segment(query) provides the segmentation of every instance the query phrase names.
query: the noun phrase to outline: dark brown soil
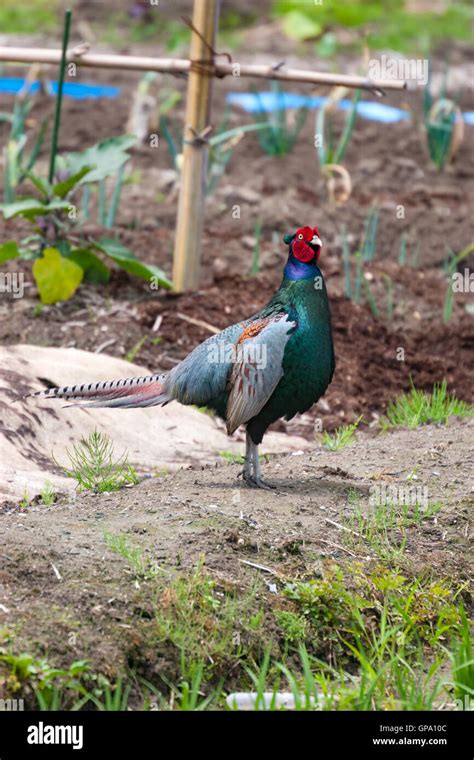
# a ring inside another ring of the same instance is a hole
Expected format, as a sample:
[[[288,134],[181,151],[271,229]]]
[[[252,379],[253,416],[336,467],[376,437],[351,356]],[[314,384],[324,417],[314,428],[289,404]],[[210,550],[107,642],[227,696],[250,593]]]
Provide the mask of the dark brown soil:
[[[368,424],[382,413],[390,399],[402,390],[408,390],[412,382],[419,388],[430,389],[434,383],[446,379],[452,393],[467,401],[473,401],[472,383],[474,338],[471,316],[463,311],[462,304],[468,297],[461,294],[454,318],[446,325],[442,323],[441,314],[446,282],[436,271],[404,270],[394,263],[378,264],[370,268],[379,284],[382,304],[384,296],[380,273],[388,270],[396,283],[396,292],[399,297],[392,324],[385,319],[375,319],[367,305],[358,306],[341,294],[341,277],[337,259],[331,259],[334,269],[329,268],[328,285],[331,303],[337,365],[335,377],[322,402],[305,415],[289,423],[279,422],[274,427],[282,431],[290,426],[293,431],[312,439],[315,417],[322,418],[325,429],[330,430],[361,415]],[[129,283],[125,275],[118,274],[101,293],[83,288],[70,302],[43,309],[39,315],[33,317],[34,303],[30,298],[15,302],[9,318],[0,322],[0,340],[3,344],[22,342],[42,345],[73,346],[94,351],[103,346],[108,354],[125,355],[145,339],[135,359],[155,372],[168,370],[211,333],[205,325],[222,328],[257,311],[273,293],[278,284],[279,274],[276,270],[253,278],[243,278],[237,275],[218,276],[216,283],[193,294],[176,295],[165,293],[154,296]],[[188,323],[187,317],[204,322],[204,326]],[[162,320],[158,330],[152,330],[158,318]]]

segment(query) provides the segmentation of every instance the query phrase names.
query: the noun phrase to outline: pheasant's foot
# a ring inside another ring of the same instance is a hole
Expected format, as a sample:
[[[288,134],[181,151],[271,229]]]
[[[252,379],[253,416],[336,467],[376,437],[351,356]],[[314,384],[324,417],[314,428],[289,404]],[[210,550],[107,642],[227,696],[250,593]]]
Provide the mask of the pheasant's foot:
[[[277,487],[265,481],[261,477],[251,474],[243,472],[243,479],[247,486],[255,488],[260,488],[266,490],[273,490]]]
[[[266,482],[260,477],[260,465],[258,453],[258,445],[253,442],[247,430],[246,439],[246,450],[243,470],[241,474],[245,483],[250,487],[261,488],[267,490],[271,490],[276,487]]]

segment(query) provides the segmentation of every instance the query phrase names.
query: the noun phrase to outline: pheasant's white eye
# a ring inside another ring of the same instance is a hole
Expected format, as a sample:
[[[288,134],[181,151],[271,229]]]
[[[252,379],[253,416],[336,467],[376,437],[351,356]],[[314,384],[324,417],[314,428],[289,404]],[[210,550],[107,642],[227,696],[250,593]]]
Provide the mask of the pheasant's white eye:
[[[303,234],[300,233],[298,236],[299,241],[300,240],[303,240]]]

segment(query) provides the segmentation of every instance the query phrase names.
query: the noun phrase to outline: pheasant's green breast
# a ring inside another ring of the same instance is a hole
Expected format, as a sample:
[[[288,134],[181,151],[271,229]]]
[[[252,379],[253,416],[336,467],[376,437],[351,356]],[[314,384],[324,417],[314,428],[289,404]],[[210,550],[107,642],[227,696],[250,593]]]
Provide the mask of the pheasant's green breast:
[[[254,441],[259,442],[268,426],[281,417],[290,418],[309,409],[324,393],[331,381],[335,365],[329,306],[323,277],[318,267],[313,265],[311,276],[299,279],[290,279],[284,277],[281,287],[267,307],[261,312],[264,315],[284,309],[296,324],[285,350],[283,362],[284,375],[267,403],[256,417],[249,424],[249,431]]]

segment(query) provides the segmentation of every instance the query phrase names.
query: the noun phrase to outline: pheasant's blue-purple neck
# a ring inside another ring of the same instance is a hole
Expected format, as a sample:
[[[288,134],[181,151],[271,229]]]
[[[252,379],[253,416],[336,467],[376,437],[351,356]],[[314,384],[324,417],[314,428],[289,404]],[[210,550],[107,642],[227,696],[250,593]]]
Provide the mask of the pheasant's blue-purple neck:
[[[291,280],[296,280],[313,279],[317,276],[321,276],[321,272],[315,260],[308,263],[300,261],[291,254],[284,269],[284,278]]]

